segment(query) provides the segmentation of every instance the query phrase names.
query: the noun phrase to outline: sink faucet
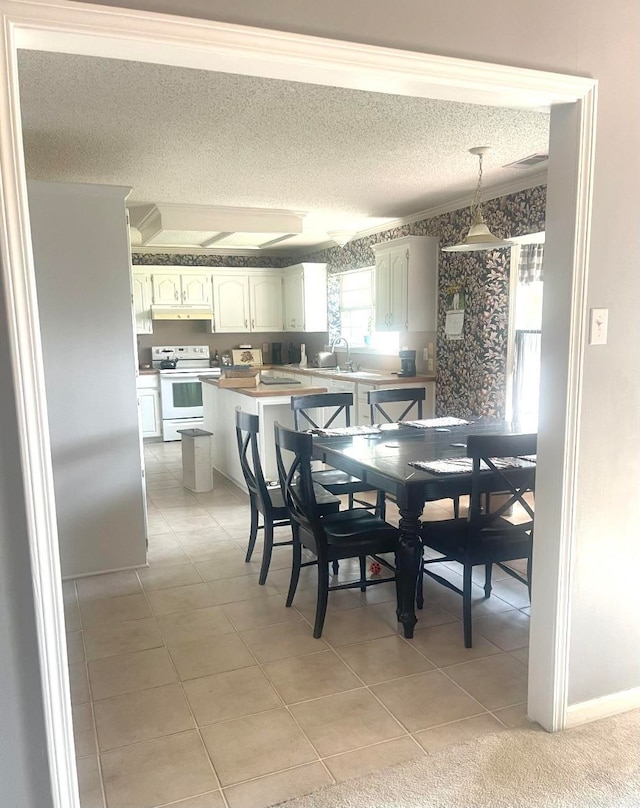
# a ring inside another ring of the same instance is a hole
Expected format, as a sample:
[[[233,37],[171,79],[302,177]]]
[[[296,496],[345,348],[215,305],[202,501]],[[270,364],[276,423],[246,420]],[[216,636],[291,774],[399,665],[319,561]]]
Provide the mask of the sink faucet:
[[[346,338],[341,336],[333,340],[331,347],[331,352],[335,354],[335,346],[343,341],[346,348],[346,359],[345,364],[348,371],[353,371],[353,365],[352,361],[350,357],[350,349],[349,344]]]

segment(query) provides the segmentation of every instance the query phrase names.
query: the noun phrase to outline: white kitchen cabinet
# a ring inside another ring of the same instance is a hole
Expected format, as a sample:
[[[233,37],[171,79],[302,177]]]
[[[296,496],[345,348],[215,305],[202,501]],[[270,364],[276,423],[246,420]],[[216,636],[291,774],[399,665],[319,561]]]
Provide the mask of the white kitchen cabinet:
[[[178,304],[207,306],[211,307],[211,275],[209,271],[195,270],[186,272],[171,270],[166,271],[155,268],[151,275],[152,283],[152,302],[156,305],[174,305]]]
[[[418,236],[408,236],[388,242],[373,245],[376,261],[375,301],[376,307],[376,331],[435,331],[437,327],[437,279],[438,239],[434,237]]]
[[[282,330],[283,322],[282,278],[280,274],[269,273],[261,276],[249,277],[250,317],[250,330],[270,332]]]
[[[152,289],[150,273],[146,269],[142,271],[134,268],[132,272],[132,289],[135,329],[135,334],[148,334],[153,333],[153,325],[151,315]]]
[[[249,281],[248,276],[243,274],[223,275],[215,273],[213,277],[213,299],[215,332],[250,332],[250,314]]]
[[[136,386],[138,399],[139,411],[140,431],[143,438],[154,437],[159,437],[162,433],[162,421],[160,401],[159,378],[158,374],[150,374],[138,377]]]
[[[215,332],[265,332],[282,331],[283,324],[282,305],[282,281],[280,272],[263,271],[252,274],[245,273],[229,274],[213,273],[213,289]]]
[[[304,263],[283,269],[284,326],[286,331],[297,331],[316,332],[327,331],[328,327],[327,318],[327,285],[326,264],[316,263]]]

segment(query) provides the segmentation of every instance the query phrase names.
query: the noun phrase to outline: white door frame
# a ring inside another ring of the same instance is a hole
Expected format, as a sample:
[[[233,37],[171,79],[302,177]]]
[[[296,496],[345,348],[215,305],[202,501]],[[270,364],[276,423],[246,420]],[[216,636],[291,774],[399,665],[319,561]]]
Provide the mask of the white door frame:
[[[374,91],[508,107],[552,109],[551,148],[548,182],[547,266],[571,267],[571,275],[549,272],[549,285],[557,284],[556,311],[549,313],[549,332],[562,328],[561,353],[558,357],[552,332],[542,354],[556,350],[548,380],[543,371],[542,388],[554,417],[542,421],[539,436],[539,471],[555,482],[538,493],[536,525],[544,524],[549,552],[537,553],[531,640],[529,715],[550,730],[563,729],[566,721],[571,563],[574,541],[574,496],[586,312],[585,300],[594,151],[596,80],[234,25],[57,0],[0,0],[0,217],[0,256],[5,284],[13,379],[17,403],[26,504],[52,789],[56,808],[78,806],[70,705],[49,436],[21,130],[16,48],[83,54],[245,74]]]

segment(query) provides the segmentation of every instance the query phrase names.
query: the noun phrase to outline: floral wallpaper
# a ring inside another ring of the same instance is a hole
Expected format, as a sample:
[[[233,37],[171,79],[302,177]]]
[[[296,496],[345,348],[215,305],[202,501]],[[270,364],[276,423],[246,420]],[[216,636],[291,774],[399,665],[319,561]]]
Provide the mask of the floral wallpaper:
[[[502,418],[505,412],[505,400],[509,271],[509,249],[500,249],[488,252],[440,253],[437,352],[436,413],[460,417],[480,416]],[[133,264],[162,265],[247,267],[282,267],[303,261],[325,262],[328,269],[329,333],[331,339],[340,334],[338,274],[347,270],[374,265],[375,259],[371,245],[409,235],[438,236],[442,247],[461,241],[471,225],[471,209],[465,208],[395,228],[347,243],[343,249],[337,246],[303,256],[257,257],[133,253]],[[505,238],[545,231],[546,186],[539,186],[483,203],[483,216],[494,235]],[[457,286],[465,295],[465,315],[462,340],[450,340],[445,337],[445,289]]]

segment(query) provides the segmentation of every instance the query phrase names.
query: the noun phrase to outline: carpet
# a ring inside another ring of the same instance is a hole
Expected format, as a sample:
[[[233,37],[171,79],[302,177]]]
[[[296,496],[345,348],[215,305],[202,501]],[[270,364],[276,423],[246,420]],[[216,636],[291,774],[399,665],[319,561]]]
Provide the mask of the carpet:
[[[281,804],[281,808],[490,808],[640,808],[640,710],[636,710],[559,733],[549,734],[538,728],[510,730],[482,737],[466,744],[453,746],[434,755],[380,771],[373,775],[341,783]]]

